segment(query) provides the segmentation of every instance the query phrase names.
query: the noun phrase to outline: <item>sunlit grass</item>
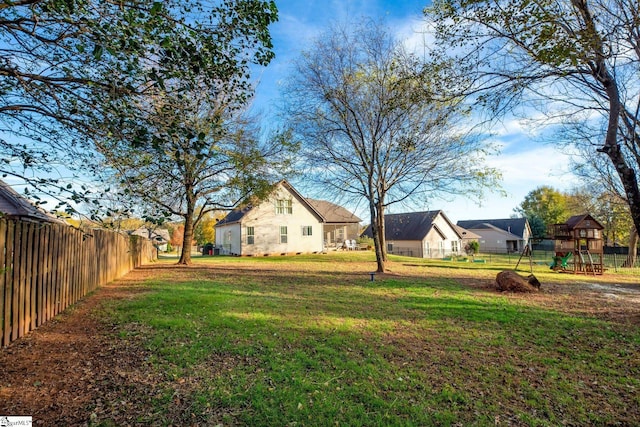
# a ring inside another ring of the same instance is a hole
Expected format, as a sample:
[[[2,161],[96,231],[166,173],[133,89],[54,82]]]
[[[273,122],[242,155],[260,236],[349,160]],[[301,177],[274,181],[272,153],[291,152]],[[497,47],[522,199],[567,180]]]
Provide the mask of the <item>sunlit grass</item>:
[[[558,296],[544,295],[530,301],[526,296],[502,295],[479,286],[468,286],[467,281],[488,281],[510,264],[467,264],[393,257],[387,274],[369,278],[376,264],[373,254],[354,252],[308,256],[244,258],[200,257],[193,268],[163,268],[154,278],[141,285],[145,291],[138,298],[121,302],[106,313],[122,325],[123,339],[133,330],[150,354],[153,368],[167,373],[167,397],[157,401],[156,416],[146,421],[156,424],[169,409],[172,389],[179,388],[189,401],[189,414],[184,413],[184,423],[236,425],[543,425],[630,424],[639,423],[640,366],[637,355],[640,348],[640,332],[633,325],[605,320],[564,307]],[[540,267],[535,271],[546,281],[565,282],[571,276],[555,274]],[[133,324],[145,327],[125,328]]]

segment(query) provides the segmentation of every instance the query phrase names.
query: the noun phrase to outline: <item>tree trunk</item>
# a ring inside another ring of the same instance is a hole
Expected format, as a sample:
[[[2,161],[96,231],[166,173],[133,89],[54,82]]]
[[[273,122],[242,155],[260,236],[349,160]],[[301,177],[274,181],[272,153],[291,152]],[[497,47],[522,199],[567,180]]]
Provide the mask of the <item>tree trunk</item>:
[[[629,240],[628,255],[625,261],[622,266],[625,267],[634,267],[637,260],[637,251],[638,243],[640,238],[638,234],[637,230],[634,226],[633,230],[631,230]]]
[[[388,260],[387,254],[386,237],[386,233],[384,209],[381,202],[377,205],[377,214],[379,234],[380,234],[381,248],[382,259],[385,264]]]
[[[193,241],[194,229],[194,220],[193,220],[195,209],[195,205],[194,198],[190,198],[188,197],[186,209],[186,213],[184,217],[185,221],[184,227],[183,242],[182,244],[183,248],[181,256],[177,264],[184,265],[191,265],[191,246]]]
[[[369,204],[371,221],[372,237],[374,241],[374,246],[377,265],[377,273],[385,273],[385,262],[386,254],[384,250],[384,227],[380,228],[380,221],[378,217],[379,211],[374,201],[370,200]]]
[[[184,235],[183,234],[182,252],[178,264],[183,265],[191,265],[191,244],[193,240],[193,233],[194,229],[193,224],[193,220],[191,215],[185,216]]]

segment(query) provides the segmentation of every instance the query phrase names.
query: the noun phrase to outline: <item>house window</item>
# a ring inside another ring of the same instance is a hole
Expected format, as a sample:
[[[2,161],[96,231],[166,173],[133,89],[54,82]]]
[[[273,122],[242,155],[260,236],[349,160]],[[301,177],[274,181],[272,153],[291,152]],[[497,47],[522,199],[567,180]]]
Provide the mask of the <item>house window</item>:
[[[393,251],[393,243],[388,243],[387,246],[387,252],[392,253]]]
[[[224,233],[223,246],[225,248],[230,251],[231,247],[232,238],[232,234],[231,230],[229,230]]]
[[[292,214],[292,200],[278,199],[276,202],[276,214]]]
[[[303,226],[302,229],[302,235],[305,236],[312,236],[312,226]]]
[[[429,242],[424,242],[424,250],[425,256],[430,257],[431,257],[430,251]]]
[[[255,236],[254,227],[246,227],[246,243],[250,245],[253,244],[254,244],[254,238]]]
[[[438,242],[438,246],[439,252],[440,255],[444,255],[444,240],[443,242],[442,240]]]
[[[287,226],[281,226],[280,229],[280,243],[285,243],[285,245],[288,241],[287,236]]]
[[[452,252],[457,253],[458,251],[458,241],[452,241],[451,244],[451,248]]]

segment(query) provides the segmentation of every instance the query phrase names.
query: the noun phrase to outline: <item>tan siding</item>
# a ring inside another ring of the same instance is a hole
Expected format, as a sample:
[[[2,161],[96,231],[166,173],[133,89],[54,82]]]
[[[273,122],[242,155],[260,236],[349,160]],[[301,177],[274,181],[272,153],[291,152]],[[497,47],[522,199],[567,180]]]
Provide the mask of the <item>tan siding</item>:
[[[233,224],[226,224],[216,228],[216,247],[221,249],[222,254],[226,254],[239,255],[241,250],[240,243],[240,224],[235,223]],[[229,232],[231,237],[228,239]],[[228,242],[230,239],[230,245]]]
[[[443,216],[439,215],[434,221],[434,224],[437,225],[440,230],[445,236],[444,248],[445,256],[453,254],[459,254],[461,249],[461,241],[455,229],[453,229],[449,223],[445,220]],[[454,252],[452,244],[453,241],[457,242],[457,251]]]
[[[417,257],[422,257],[422,242],[415,240],[395,240],[391,241],[386,241],[387,245],[389,244],[393,244],[393,249],[392,254],[397,255]]]
[[[242,236],[243,240],[242,255],[253,255],[302,253],[321,252],[323,247],[322,224],[312,212],[303,204],[295,198],[283,187],[279,187],[273,196],[249,212],[242,221]],[[292,200],[292,214],[282,214],[276,213],[276,203],[278,199]],[[254,245],[246,244],[246,227],[254,227]],[[280,226],[287,226],[287,243],[280,243]],[[312,236],[303,236],[303,230],[304,226],[312,226]]]

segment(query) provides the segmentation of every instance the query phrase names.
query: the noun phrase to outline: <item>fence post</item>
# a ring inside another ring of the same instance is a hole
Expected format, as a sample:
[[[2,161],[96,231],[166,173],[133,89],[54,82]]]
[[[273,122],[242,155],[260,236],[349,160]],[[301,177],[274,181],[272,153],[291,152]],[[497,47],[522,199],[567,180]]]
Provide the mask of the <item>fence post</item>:
[[[4,345],[5,335],[5,326],[9,321],[6,317],[9,313],[8,308],[5,304],[6,299],[10,294],[6,288],[5,290],[5,276],[6,266],[4,257],[0,256],[0,345]],[[6,242],[7,220],[0,218],[0,249],[6,247]]]

